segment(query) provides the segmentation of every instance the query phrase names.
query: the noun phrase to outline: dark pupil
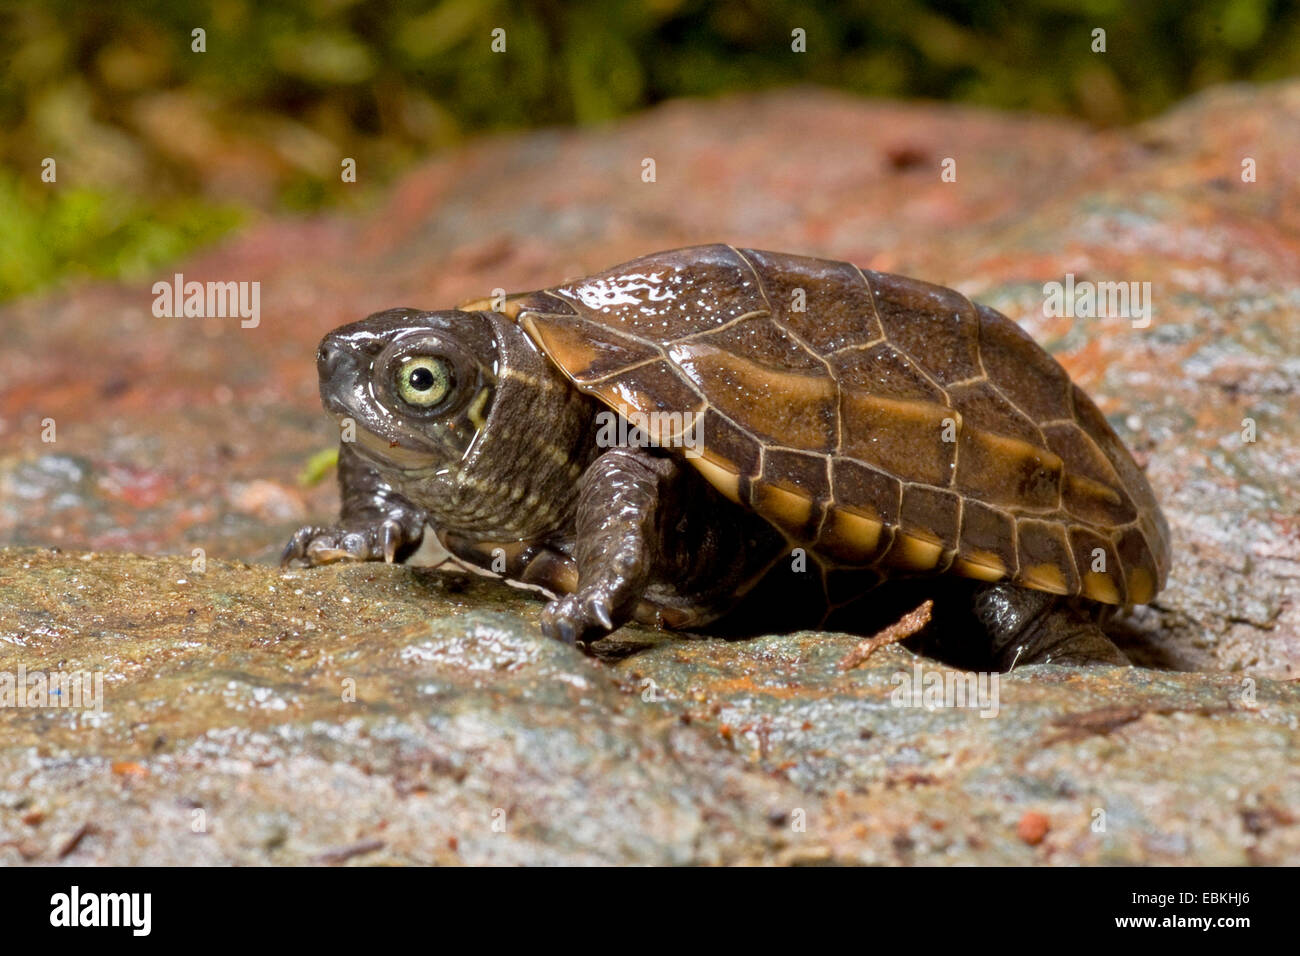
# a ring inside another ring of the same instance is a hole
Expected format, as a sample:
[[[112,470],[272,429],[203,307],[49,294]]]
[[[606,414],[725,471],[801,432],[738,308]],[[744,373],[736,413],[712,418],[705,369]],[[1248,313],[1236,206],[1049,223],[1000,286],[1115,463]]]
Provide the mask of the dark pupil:
[[[425,367],[418,367],[411,372],[409,376],[409,383],[412,388],[418,391],[426,391],[433,387],[435,381],[435,377],[431,370]]]

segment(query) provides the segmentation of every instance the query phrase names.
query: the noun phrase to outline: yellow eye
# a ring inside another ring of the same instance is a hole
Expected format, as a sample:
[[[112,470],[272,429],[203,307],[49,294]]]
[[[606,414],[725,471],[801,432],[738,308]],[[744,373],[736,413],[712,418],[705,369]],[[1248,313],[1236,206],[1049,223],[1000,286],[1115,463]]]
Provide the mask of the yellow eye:
[[[447,365],[439,359],[431,357],[414,357],[401,364],[396,377],[396,389],[401,399],[411,405],[419,407],[428,407],[437,404],[447,395],[451,385],[449,371]]]

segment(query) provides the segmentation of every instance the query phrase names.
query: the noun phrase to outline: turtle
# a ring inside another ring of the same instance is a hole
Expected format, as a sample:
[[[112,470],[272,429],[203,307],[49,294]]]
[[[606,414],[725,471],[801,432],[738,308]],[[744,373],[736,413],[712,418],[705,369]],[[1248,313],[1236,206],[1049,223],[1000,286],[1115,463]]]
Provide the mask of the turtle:
[[[928,591],[939,596],[956,642],[1003,670],[1024,663],[1129,663],[1101,626],[1115,608],[1148,603],[1165,583],[1170,560],[1169,529],[1146,477],[1102,413],[1059,364],[1010,318],[949,288],[836,261],[710,243],[656,253],[539,291],[468,302],[453,310],[389,309],[328,333],[317,350],[321,400],[345,431],[338,458],[342,508],[338,525],[302,527],[288,542],[281,563],[315,565],[344,560],[408,561],[432,547],[448,561],[545,594],[540,626],[547,636],[586,647],[630,620],[664,629],[741,635],[798,629],[862,630],[880,612]]]

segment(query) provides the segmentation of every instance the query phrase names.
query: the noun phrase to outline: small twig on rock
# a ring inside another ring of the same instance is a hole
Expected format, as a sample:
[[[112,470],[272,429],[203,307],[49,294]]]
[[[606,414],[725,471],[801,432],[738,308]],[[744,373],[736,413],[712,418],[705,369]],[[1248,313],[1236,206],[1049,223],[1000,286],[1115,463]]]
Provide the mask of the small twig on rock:
[[[319,864],[334,865],[341,864],[354,857],[369,854],[385,847],[385,841],[377,839],[369,839],[326,851],[314,857],[312,862]]]
[[[930,621],[934,602],[928,598],[925,602],[870,638],[860,643],[839,661],[839,670],[848,670],[856,667],[863,663],[880,648],[899,642],[917,633]]]
[[[1149,714],[1167,716],[1177,713],[1190,713],[1202,716],[1208,716],[1233,710],[1229,705],[1202,705],[1189,707],[1169,706],[1146,707],[1136,706],[1109,706],[1081,712],[1068,713],[1053,719],[1051,725],[1062,729],[1044,739],[1041,746],[1045,747],[1059,742],[1077,740],[1093,735],[1106,735]]]
[[[92,823],[88,821],[83,823],[72,833],[65,838],[56,851],[58,858],[62,859],[73,852],[87,835],[98,832],[98,828]]]

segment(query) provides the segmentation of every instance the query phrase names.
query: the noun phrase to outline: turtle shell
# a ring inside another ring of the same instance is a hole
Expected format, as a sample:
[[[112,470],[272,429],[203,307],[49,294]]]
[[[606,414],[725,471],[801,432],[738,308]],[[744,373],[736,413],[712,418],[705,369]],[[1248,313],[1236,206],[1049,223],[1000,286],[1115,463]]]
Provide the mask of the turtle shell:
[[[680,445],[681,413],[702,415],[702,454],[688,459],[721,493],[761,515],[823,563],[836,568],[873,567],[886,574],[949,572],[1119,605],[1148,602],[1163,584],[1169,563],[1168,529],[1148,482],[1102,414],[1055,360],[1010,319],[949,289],[844,263],[710,244],[649,255],[593,276],[509,300],[506,309],[577,387],[623,414],[642,413],[657,444]]]

